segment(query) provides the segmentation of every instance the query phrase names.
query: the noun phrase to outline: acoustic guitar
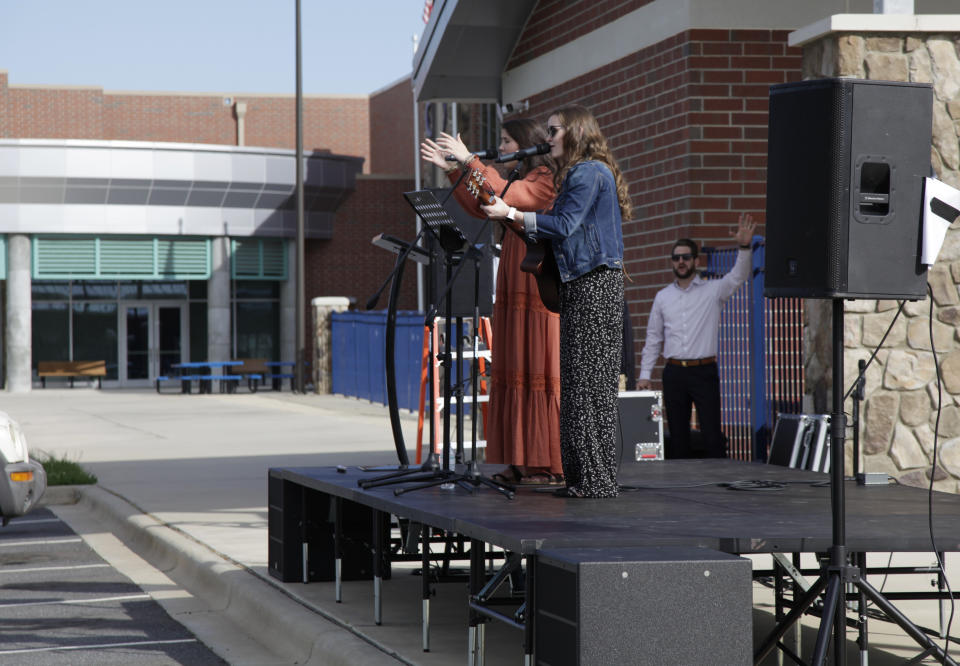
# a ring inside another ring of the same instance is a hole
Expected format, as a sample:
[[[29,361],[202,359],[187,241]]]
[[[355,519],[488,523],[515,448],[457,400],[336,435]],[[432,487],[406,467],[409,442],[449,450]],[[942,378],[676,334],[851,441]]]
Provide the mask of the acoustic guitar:
[[[534,276],[542,302],[547,309],[555,313],[559,313],[559,291],[560,277],[550,241],[543,239],[532,241],[520,231],[503,220],[498,220],[503,226],[516,234],[525,242],[527,250],[524,258],[521,263],[521,270]],[[467,190],[484,205],[490,205],[494,202],[495,193],[488,183],[484,174],[478,169],[472,169],[466,186]]]

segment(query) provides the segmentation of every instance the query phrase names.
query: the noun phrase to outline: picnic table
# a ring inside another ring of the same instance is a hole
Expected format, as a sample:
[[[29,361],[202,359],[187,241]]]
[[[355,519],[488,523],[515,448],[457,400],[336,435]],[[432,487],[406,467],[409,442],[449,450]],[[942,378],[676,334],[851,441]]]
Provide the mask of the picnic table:
[[[279,372],[274,371],[269,373],[266,378],[273,380],[273,389],[277,391],[282,390],[282,379],[290,379],[291,391],[295,389],[294,383],[295,379],[295,375],[292,371],[295,368],[296,362],[278,361],[272,361],[266,363],[267,368],[277,368]],[[283,369],[289,367],[291,372],[283,372]]]
[[[220,391],[234,392],[237,385],[243,377],[238,374],[229,374],[228,369],[243,365],[243,361],[198,361],[172,364],[171,368],[177,371],[177,375],[167,376],[157,376],[156,381],[156,387],[159,394],[162,381],[175,380],[180,380],[182,393],[191,393],[191,386],[193,381],[198,381],[198,393],[212,393],[212,382],[216,380],[221,382]],[[222,369],[221,375],[214,372],[218,369]]]

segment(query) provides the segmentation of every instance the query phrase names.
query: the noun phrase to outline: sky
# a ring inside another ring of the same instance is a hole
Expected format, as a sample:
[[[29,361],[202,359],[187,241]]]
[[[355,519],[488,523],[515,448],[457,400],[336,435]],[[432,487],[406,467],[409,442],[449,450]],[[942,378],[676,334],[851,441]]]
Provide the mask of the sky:
[[[10,84],[93,86],[114,91],[229,92],[282,94],[295,92],[295,0],[4,0],[0,0],[0,70],[7,70]],[[413,36],[422,36],[424,0],[301,0],[302,72],[304,94],[369,94],[410,74],[412,70]]]

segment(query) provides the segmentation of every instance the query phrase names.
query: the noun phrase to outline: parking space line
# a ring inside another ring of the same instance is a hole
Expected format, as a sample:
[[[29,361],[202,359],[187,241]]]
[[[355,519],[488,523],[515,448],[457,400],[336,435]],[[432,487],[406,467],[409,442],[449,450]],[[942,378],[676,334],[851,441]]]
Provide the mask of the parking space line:
[[[39,572],[43,571],[66,570],[100,568],[107,568],[111,565],[104,563],[100,564],[92,564],[61,566],[35,567],[27,568],[14,568],[0,567],[0,575],[9,574]]]
[[[59,523],[63,522],[58,518],[46,518],[42,519],[32,519],[26,520],[18,519],[14,519],[9,523],[12,525],[24,525],[44,523],[49,523],[54,522]]]
[[[32,602],[17,602],[0,604],[0,608],[9,608],[48,605],[71,604],[82,604],[141,599],[149,599],[151,595],[145,594],[137,594],[133,595],[126,595],[109,597],[82,599],[75,599],[48,601]]]
[[[82,542],[82,538],[75,538],[49,539],[39,539],[14,542],[6,542],[0,541],[0,547],[15,547],[30,546],[53,545],[76,543]]]
[[[84,650],[129,647],[191,643],[198,642],[197,638],[191,638],[187,639],[177,639],[150,641],[138,641],[100,644],[90,645],[60,646],[37,648],[31,648],[7,650],[0,650],[0,655],[28,653],[49,652],[75,650]]]

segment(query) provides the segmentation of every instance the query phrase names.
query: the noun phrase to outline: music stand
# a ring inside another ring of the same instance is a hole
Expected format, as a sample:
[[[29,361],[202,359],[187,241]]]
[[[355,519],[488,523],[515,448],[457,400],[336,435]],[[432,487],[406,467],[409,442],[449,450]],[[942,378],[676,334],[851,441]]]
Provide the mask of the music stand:
[[[458,474],[450,466],[450,400],[452,388],[451,374],[452,364],[451,342],[454,338],[453,329],[451,280],[454,276],[452,270],[454,254],[462,253],[461,262],[468,257],[477,262],[482,258],[482,254],[473,243],[468,243],[466,238],[453,219],[431,191],[420,190],[404,193],[404,198],[424,222],[424,228],[431,232],[444,252],[445,258],[447,285],[444,291],[446,304],[446,346],[441,362],[445,369],[443,419],[444,436],[440,463],[436,459],[436,438],[433,426],[432,405],[430,411],[430,451],[422,466],[415,470],[404,470],[370,479],[358,481],[358,485],[363,489],[404,482],[420,482],[413,486],[395,489],[394,494],[399,495],[409,491],[445,484],[457,484],[473,492],[482,484],[492,488],[512,499],[514,491],[480,475],[474,461],[469,465],[467,474]],[[431,386],[433,382],[433,355],[435,351],[431,349],[429,369]],[[425,325],[433,329],[433,316],[426,320]],[[431,305],[431,316],[436,310],[435,305]],[[474,456],[477,447],[474,439]],[[432,331],[428,338],[433,339]]]

